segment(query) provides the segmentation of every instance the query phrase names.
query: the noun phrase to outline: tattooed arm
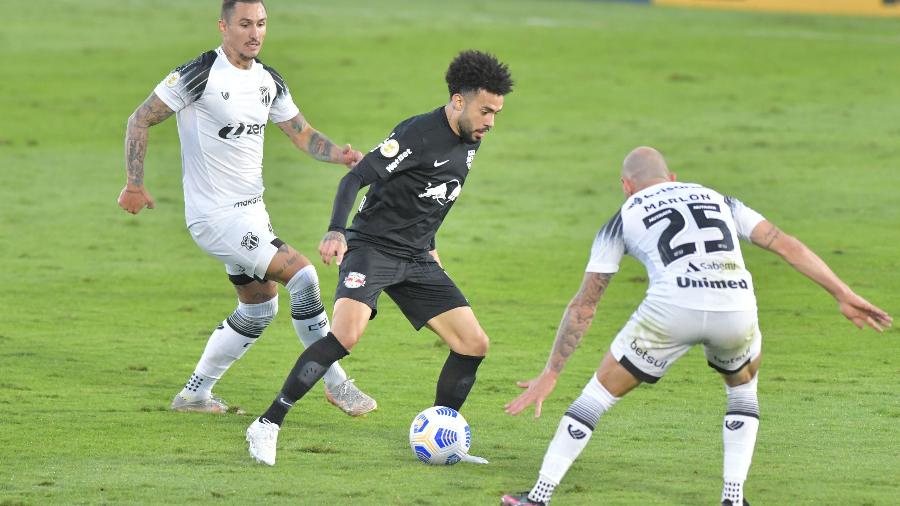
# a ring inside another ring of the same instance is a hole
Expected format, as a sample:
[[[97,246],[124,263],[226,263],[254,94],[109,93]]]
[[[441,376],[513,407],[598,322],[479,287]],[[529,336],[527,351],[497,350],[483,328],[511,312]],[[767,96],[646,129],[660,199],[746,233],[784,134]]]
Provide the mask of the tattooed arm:
[[[867,325],[879,331],[891,325],[892,319],[886,312],[873,305],[858,295],[835,274],[823,260],[798,239],[781,231],[773,224],[765,220],[755,226],[750,236],[751,242],[780,256],[795,269],[821,286],[835,298],[843,315],[854,323],[859,329]]]
[[[584,277],[581,287],[575,296],[570,302],[561,320],[553,347],[545,369],[557,375],[561,372],[572,353],[575,351],[583,336],[590,327],[596,312],[596,307],[605,291],[613,275],[587,272]]]
[[[125,154],[127,181],[118,198],[118,203],[121,208],[130,213],[136,214],[145,207],[152,209],[156,206],[149,193],[144,187],[144,160],[147,149],[148,133],[148,128],[163,121],[175,112],[161,101],[154,92],[149,97],[138,107],[128,119],[125,142]]]
[[[311,126],[305,119],[302,113],[298,113],[293,119],[276,124],[290,138],[294,145],[314,158],[321,161],[345,165],[350,168],[362,159],[362,154],[358,151],[354,151],[348,143],[342,148],[337,146],[323,134]]]
[[[596,313],[596,308],[613,275],[609,274],[586,272],[579,290],[568,305],[558,328],[556,338],[546,365],[542,373],[536,378],[526,382],[517,382],[518,386],[527,390],[505,406],[505,411],[513,415],[518,414],[530,405],[535,403],[535,417],[540,417],[542,403],[553,391],[559,374],[589,328]]]

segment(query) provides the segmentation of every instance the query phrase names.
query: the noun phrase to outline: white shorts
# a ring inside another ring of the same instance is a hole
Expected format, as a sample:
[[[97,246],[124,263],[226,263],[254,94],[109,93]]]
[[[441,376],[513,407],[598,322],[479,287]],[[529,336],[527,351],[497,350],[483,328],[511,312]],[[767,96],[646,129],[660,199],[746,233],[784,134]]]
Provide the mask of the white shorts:
[[[683,308],[671,305],[644,301],[631,317],[612,343],[610,351],[619,363],[640,380],[653,384],[662,377],[671,365],[694,345],[703,344],[708,364],[721,373],[732,374],[760,355],[762,338],[759,329],[756,310],[738,311],[706,311]]]
[[[246,275],[260,280],[264,279],[268,268],[281,243],[274,234],[264,205],[260,204],[191,224],[188,229],[195,243],[205,252],[225,264],[226,272],[230,275]]]

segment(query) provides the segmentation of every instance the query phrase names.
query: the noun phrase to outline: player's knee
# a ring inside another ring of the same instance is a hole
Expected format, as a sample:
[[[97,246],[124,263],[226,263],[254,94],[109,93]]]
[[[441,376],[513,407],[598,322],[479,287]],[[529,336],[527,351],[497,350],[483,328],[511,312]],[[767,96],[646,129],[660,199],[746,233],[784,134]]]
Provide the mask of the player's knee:
[[[350,351],[358,342],[361,336],[362,332],[346,331],[341,331],[336,333],[332,331],[335,337],[346,350]]]
[[[487,354],[489,347],[489,338],[483,330],[477,329],[479,330],[466,340],[465,344],[469,355],[476,356],[484,356]]]
[[[317,273],[315,269],[312,265],[308,265],[296,273],[286,285],[291,297],[291,305],[292,317],[297,320],[303,320],[318,316],[325,310],[321,300],[320,290]]]

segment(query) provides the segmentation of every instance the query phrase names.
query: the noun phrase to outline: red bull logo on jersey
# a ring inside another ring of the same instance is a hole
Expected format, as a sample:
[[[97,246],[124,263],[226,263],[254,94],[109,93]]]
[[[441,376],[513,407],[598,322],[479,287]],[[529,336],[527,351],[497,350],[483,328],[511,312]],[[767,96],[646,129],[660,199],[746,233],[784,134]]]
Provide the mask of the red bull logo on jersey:
[[[461,192],[462,185],[460,183],[456,178],[452,180],[433,187],[430,181],[424,192],[418,195],[419,198],[432,199],[442,206],[449,202],[452,202],[456,200]]]

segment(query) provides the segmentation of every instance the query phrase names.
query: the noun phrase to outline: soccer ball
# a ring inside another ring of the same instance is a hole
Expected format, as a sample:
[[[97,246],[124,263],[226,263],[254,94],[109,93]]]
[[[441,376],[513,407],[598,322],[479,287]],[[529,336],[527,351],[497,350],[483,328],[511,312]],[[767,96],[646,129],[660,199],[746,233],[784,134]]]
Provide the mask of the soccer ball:
[[[468,424],[461,414],[452,408],[441,406],[435,406],[424,410],[415,417],[411,425],[409,433],[410,445],[414,454],[418,460],[425,464],[436,465],[453,465],[462,460],[468,453],[471,443],[471,432]]]

